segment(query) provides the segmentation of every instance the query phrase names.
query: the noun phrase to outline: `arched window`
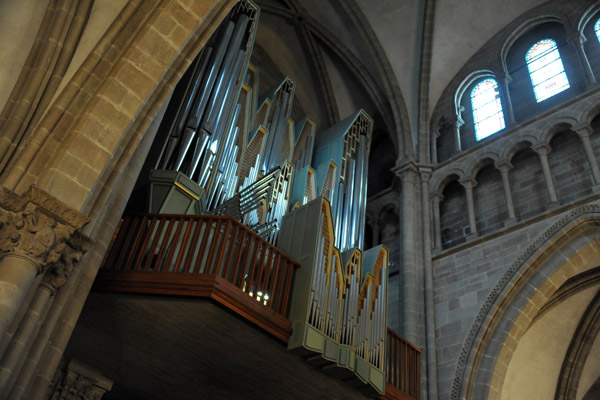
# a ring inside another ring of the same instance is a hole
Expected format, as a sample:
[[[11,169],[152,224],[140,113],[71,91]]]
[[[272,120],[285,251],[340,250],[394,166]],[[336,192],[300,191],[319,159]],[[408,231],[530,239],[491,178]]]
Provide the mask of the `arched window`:
[[[595,24],[594,27],[594,31],[599,41],[600,41],[600,19],[598,19]]]
[[[525,58],[526,60],[536,99],[538,103],[555,95],[569,88],[570,86],[558,51],[556,42],[551,39],[543,39],[532,46],[528,51]]]
[[[488,78],[478,83],[473,89],[471,93],[471,102],[472,106],[476,140],[479,141],[505,128],[504,116],[497,83],[494,79]]]

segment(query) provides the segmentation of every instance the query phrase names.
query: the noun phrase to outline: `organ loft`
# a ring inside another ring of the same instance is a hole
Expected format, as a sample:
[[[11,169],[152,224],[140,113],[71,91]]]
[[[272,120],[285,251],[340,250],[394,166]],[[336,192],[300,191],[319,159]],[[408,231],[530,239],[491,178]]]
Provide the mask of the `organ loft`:
[[[496,0],[451,2],[439,0],[40,0],[0,3],[0,399],[379,399],[386,400],[567,399],[588,400],[600,397],[600,239],[597,228],[600,217],[600,87],[600,2],[596,0]]]

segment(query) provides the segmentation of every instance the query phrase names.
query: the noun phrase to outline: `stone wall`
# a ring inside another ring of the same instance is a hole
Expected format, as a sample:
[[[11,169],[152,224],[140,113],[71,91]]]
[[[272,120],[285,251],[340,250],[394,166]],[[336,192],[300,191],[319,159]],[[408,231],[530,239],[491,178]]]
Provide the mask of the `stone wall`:
[[[543,218],[527,223],[519,224],[495,237],[467,244],[434,256],[433,261],[435,309],[436,317],[436,335],[438,370],[438,385],[441,399],[448,399],[458,364],[465,361],[460,359],[461,352],[477,315],[502,276],[507,270],[544,231],[568,212],[573,207],[563,207],[557,212],[546,213]]]

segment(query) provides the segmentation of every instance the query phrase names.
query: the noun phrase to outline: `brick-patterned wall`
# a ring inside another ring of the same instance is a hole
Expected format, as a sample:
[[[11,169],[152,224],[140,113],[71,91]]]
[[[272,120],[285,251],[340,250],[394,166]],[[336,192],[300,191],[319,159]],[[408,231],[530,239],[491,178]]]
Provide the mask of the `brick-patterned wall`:
[[[555,184],[558,198],[560,203],[564,204],[572,202],[592,194],[592,189],[593,183],[589,165],[580,139],[575,132],[566,131],[555,135],[552,139],[550,143],[552,150],[548,157],[550,166]]]
[[[442,248],[448,248],[456,245],[465,242],[466,236],[470,233],[468,219],[466,198],[464,189],[457,180],[448,183],[443,192],[444,200],[440,206],[440,211],[442,243]]]
[[[516,153],[511,160],[513,167],[509,174],[511,185],[516,216],[520,220],[524,220],[536,215],[542,211],[547,207],[549,200],[539,156],[530,148],[526,148]]]
[[[505,222],[508,218],[508,212],[506,204],[502,180],[500,173],[493,165],[488,165],[480,170],[476,177],[477,185],[474,190],[474,198],[476,218],[476,226],[479,235],[483,235],[497,230],[503,227]]]
[[[564,213],[534,223],[525,225],[518,229],[492,239],[469,246],[448,255],[442,255],[433,259],[435,313],[436,317],[436,335],[438,370],[438,387],[440,391],[440,399],[448,399],[461,350],[470,329],[479,310],[504,272],[536,238]]]

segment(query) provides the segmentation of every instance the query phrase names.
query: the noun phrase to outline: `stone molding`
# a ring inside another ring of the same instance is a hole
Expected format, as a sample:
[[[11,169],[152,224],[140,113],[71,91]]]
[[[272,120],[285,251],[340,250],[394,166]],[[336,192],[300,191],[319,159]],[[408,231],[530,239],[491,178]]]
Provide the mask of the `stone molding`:
[[[531,260],[544,244],[554,238],[556,234],[562,231],[569,225],[577,221],[581,222],[586,219],[595,218],[599,218],[600,214],[600,205],[596,204],[588,204],[577,208],[569,212],[558,220],[532,243],[527,248],[510,266],[500,279],[486,299],[483,305],[480,309],[466,337],[459,356],[452,385],[450,397],[451,400],[461,400],[460,393],[466,382],[464,382],[467,365],[470,356],[473,352],[476,339],[485,333],[485,324],[491,312],[494,305],[498,303],[502,294],[506,291],[510,283],[521,269],[525,266],[527,261]]]

